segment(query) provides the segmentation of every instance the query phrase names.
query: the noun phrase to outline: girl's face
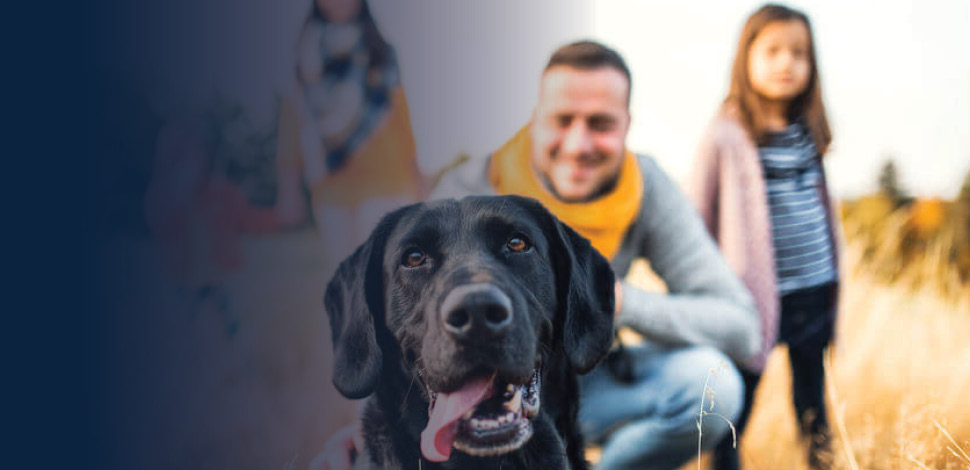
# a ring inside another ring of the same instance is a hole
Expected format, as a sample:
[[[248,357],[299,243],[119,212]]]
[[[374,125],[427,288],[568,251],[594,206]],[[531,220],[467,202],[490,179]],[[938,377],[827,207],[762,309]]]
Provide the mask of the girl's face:
[[[810,34],[805,24],[798,20],[772,22],[765,26],[752,42],[748,52],[748,73],[749,81],[754,91],[763,97],[771,100],[786,101],[792,100],[805,90],[808,84],[811,72],[810,54]]]

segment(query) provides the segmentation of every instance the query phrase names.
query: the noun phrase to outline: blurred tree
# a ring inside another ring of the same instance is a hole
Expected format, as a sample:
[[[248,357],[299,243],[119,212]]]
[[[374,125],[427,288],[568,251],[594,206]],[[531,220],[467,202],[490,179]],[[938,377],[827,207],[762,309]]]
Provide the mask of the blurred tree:
[[[970,170],[965,177],[960,191],[953,205],[954,239],[953,247],[954,251],[953,255],[961,280],[965,283],[970,283]]]
[[[970,208],[970,169],[968,172],[961,187],[961,189],[957,199],[957,203],[965,206],[966,207]]]
[[[896,164],[892,157],[888,157],[886,162],[880,171],[878,179],[879,192],[890,198],[896,208],[909,204],[913,199],[905,193],[900,186]]]
[[[957,233],[958,237],[956,242],[965,246],[966,250],[970,253],[970,170],[965,177],[959,193],[952,205],[953,209],[953,213],[952,217],[957,227]]]

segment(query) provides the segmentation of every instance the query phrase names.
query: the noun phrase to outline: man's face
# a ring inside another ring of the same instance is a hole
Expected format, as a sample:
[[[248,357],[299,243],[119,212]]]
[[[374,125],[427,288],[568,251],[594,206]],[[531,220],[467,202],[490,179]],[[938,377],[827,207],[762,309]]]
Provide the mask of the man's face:
[[[630,119],[628,103],[629,82],[619,70],[609,67],[585,70],[567,66],[555,66],[544,72],[540,85],[539,99],[531,122],[532,165],[559,199],[568,202],[586,201],[598,195],[603,188],[615,180],[622,165]]]

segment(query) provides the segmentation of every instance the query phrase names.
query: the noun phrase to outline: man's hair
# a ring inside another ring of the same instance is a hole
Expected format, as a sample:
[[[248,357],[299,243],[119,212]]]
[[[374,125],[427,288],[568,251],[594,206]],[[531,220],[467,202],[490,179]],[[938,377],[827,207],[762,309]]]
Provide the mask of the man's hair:
[[[628,84],[627,97],[627,104],[629,105],[632,88],[632,82],[630,70],[620,54],[614,50],[600,43],[594,41],[584,40],[565,45],[557,49],[550,58],[545,68],[544,72],[556,66],[567,66],[582,70],[592,70],[602,68],[612,68],[618,70],[625,77]]]

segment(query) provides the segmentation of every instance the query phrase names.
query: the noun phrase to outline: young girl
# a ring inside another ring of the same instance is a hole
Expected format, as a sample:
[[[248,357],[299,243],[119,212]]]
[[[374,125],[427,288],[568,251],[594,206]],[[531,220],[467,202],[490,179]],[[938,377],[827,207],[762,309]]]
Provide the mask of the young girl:
[[[827,430],[823,388],[823,351],[832,337],[838,284],[838,221],[831,206],[821,160],[832,139],[823,104],[816,55],[809,19],[804,13],[779,5],[768,4],[755,11],[744,24],[733,65],[729,93],[721,109],[705,135],[696,160],[689,191],[726,258],[752,292],[762,318],[763,352],[754,362],[740,365],[746,382],[746,405],[737,427],[741,431],[750,412],[754,392],[769,352],[777,342],[787,343],[793,378],[794,405],[804,436],[810,440],[809,466],[818,467],[820,450],[825,446]],[[739,468],[737,453],[729,437],[718,449],[715,460],[718,469]]]
[[[277,152],[279,189],[277,206],[283,222],[288,225],[300,224],[310,212],[325,243],[328,261],[342,260],[362,242],[384,214],[398,207],[416,202],[424,196],[424,181],[418,167],[416,149],[395,51],[381,34],[365,0],[313,0],[298,40],[294,84],[281,103]],[[309,189],[311,208],[307,208],[303,193],[304,184]]]

